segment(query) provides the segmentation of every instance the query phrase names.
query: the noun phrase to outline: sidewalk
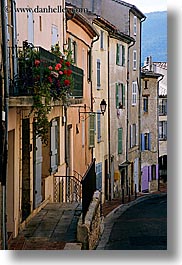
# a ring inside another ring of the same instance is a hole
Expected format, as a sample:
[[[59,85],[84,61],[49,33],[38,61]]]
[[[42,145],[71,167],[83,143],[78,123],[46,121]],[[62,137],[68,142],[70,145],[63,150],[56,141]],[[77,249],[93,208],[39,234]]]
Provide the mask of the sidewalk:
[[[77,223],[81,214],[81,205],[77,203],[68,204],[64,203],[48,203],[39,213],[35,215],[17,237],[9,242],[9,250],[50,250],[77,249],[81,249],[81,244],[77,244],[76,237],[77,227]]]
[[[77,242],[76,236],[77,230],[77,225],[79,218],[81,214],[81,205],[77,203],[67,204],[69,203],[48,203],[39,213],[35,215],[15,239],[10,240],[8,247],[9,250],[81,250],[81,244]],[[108,216],[115,209],[122,205],[122,201],[121,197],[110,201],[105,202],[102,206],[102,212],[104,217]],[[167,185],[160,184],[160,191],[154,192],[157,194],[167,192]],[[131,196],[130,201],[128,197],[129,196],[125,196],[124,205],[126,205],[130,202],[135,200],[134,196]],[[136,198],[148,195],[145,193],[140,193]]]
[[[104,217],[105,217],[116,208],[123,204],[121,198],[116,198],[111,201],[107,201],[103,204],[102,209],[102,213]],[[167,193],[167,183],[160,183],[160,191],[153,192],[154,194]],[[125,196],[124,200],[124,204],[126,204],[130,202],[135,200],[135,196],[133,195],[131,195],[130,198],[127,196]],[[143,196],[145,196],[150,193],[139,193],[138,195],[137,193],[137,198]]]

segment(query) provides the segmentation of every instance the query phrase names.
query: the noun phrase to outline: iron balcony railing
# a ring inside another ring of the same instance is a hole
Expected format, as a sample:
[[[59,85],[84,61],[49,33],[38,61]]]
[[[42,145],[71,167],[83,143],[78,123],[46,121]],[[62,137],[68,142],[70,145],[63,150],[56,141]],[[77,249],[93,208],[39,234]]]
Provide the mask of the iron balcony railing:
[[[35,80],[33,74],[33,68],[35,61],[35,54],[37,59],[41,62],[40,67],[40,83],[42,82],[43,76],[42,77],[44,64],[49,65],[59,63],[61,59],[54,54],[48,51],[41,47],[30,46],[28,49],[23,47],[18,47],[13,57],[15,62],[13,64],[11,60],[13,52],[12,48],[9,49],[10,67],[9,73],[10,79],[10,96],[32,96],[34,93],[34,85]],[[72,71],[73,80],[74,84],[72,92],[71,97],[78,98],[83,98],[83,70],[76,66],[72,65],[70,67]],[[17,67],[17,71],[12,70],[13,67]],[[42,66],[42,72],[41,69],[41,64]]]

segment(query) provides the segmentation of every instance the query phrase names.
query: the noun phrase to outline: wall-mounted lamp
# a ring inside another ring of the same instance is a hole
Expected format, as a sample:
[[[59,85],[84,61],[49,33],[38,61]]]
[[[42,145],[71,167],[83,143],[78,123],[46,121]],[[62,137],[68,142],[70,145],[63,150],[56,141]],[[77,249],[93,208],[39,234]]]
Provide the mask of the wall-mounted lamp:
[[[100,104],[100,109],[103,116],[104,114],[105,113],[107,104],[105,100],[103,99]],[[79,110],[79,124],[80,122],[80,115],[81,113],[84,114],[88,113],[91,114],[101,114],[97,112],[93,112],[89,111],[91,112],[84,111],[86,112],[82,112]]]

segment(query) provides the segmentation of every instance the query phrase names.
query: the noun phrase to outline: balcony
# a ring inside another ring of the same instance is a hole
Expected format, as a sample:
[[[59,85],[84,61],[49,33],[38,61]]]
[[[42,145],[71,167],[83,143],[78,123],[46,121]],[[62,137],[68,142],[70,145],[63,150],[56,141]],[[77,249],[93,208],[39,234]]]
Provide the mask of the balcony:
[[[60,58],[51,52],[48,51],[41,47],[28,47],[28,49],[24,47],[19,47],[18,50],[16,62],[17,66],[17,70],[18,74],[16,75],[10,72],[10,76],[15,76],[10,81],[10,103],[15,104],[15,100],[20,106],[27,104],[30,105],[32,104],[32,96],[36,93],[34,88],[38,84],[42,84],[45,79],[44,75],[45,73],[45,65],[47,68],[51,65],[55,65],[60,62]],[[73,84],[73,88],[70,95],[70,99],[72,98],[77,99],[75,98],[82,99],[83,97],[83,70],[71,64],[70,69],[72,70]],[[40,61],[40,65],[38,75],[36,72],[36,79],[34,70],[35,66],[35,60]],[[10,47],[10,54],[9,58],[12,58],[12,50]],[[9,65],[12,65],[11,61]],[[12,67],[9,69],[12,71]]]

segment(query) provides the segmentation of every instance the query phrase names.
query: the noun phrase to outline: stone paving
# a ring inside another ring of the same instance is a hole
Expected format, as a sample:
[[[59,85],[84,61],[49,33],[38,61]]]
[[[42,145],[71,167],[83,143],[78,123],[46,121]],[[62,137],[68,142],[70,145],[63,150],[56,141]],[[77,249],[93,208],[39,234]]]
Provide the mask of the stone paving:
[[[64,249],[67,243],[77,243],[76,238],[77,227],[77,223],[81,214],[81,205],[77,203],[67,204],[61,203],[63,204],[57,203],[49,203],[37,214],[30,221],[26,226],[20,233],[17,238],[13,239],[9,244],[9,250],[55,250]]]

